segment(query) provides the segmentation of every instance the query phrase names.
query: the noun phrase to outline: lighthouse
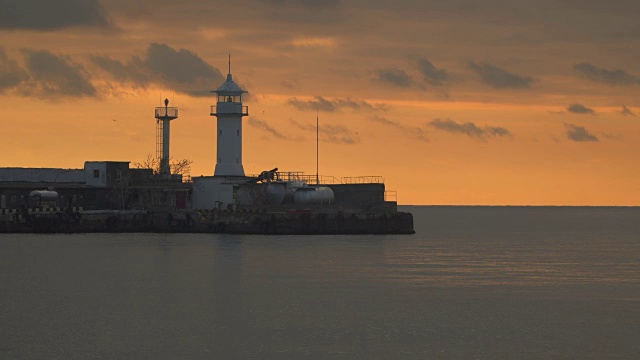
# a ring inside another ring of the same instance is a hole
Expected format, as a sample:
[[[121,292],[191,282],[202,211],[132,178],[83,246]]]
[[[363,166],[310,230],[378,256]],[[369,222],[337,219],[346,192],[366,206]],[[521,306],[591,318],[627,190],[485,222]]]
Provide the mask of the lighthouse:
[[[178,107],[168,107],[169,99],[164,100],[165,107],[155,107],[156,129],[156,157],[160,159],[160,174],[170,174],[170,166],[169,162],[170,158],[170,122],[178,118]]]
[[[217,104],[211,107],[211,116],[217,116],[217,160],[214,173],[214,176],[245,176],[242,160],[242,118],[248,115],[248,106],[244,106],[242,97],[247,91],[242,90],[233,80],[229,65],[229,70],[226,81],[216,90],[211,92],[217,93]]]

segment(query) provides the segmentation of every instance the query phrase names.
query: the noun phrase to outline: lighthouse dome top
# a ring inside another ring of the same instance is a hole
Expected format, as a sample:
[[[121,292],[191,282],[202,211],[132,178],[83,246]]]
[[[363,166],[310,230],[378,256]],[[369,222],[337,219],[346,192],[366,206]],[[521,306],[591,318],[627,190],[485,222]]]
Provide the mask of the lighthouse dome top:
[[[215,92],[219,94],[219,95],[223,95],[227,94],[230,95],[246,93],[248,92],[243,90],[233,81],[231,73],[229,73],[225,82],[221,85],[218,88]]]

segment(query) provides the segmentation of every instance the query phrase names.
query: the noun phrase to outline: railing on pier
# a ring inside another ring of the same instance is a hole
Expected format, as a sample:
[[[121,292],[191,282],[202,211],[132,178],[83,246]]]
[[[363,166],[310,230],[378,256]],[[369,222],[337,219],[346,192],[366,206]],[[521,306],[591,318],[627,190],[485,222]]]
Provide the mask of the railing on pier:
[[[321,185],[322,184],[330,185],[337,184],[384,184],[384,178],[380,176],[369,176],[347,177],[337,178],[333,176],[317,175],[307,174],[303,172],[292,172],[275,172],[272,181],[297,182],[303,182],[307,184]],[[249,177],[258,177],[258,175],[246,175]]]
[[[303,172],[276,172],[276,179],[281,181],[294,182],[304,182],[308,184],[341,184],[340,180],[332,176],[314,175],[306,174]]]
[[[357,177],[342,177],[342,179],[341,183],[344,184],[383,184],[384,182],[384,178],[380,176],[359,176]]]

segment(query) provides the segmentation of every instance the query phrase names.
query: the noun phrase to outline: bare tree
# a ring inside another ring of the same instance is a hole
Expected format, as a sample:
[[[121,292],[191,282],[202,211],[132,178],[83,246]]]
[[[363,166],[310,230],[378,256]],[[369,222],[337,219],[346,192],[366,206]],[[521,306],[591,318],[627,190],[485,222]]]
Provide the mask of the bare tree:
[[[181,159],[183,160],[170,161],[170,165],[171,173],[176,174],[189,175],[191,170],[191,165],[193,162],[193,160],[187,159]]]
[[[174,160],[170,157],[170,165],[171,173],[174,174],[188,175],[191,170],[191,164],[193,164],[193,160],[188,159]],[[148,154],[146,159],[141,162],[134,162],[133,165],[135,168],[152,169],[154,174],[159,174],[161,165],[161,159],[152,155],[153,154]]]
[[[156,157],[155,158],[152,154],[148,154],[146,158],[146,159],[141,162],[134,162],[133,165],[135,168],[142,169],[152,169],[154,174],[155,174],[159,173],[160,167],[160,159]]]
[[[123,174],[118,178],[110,178],[111,188],[112,193],[114,196],[117,205],[120,210],[123,210],[127,208],[128,203],[131,192],[131,175],[128,171],[124,174]]]

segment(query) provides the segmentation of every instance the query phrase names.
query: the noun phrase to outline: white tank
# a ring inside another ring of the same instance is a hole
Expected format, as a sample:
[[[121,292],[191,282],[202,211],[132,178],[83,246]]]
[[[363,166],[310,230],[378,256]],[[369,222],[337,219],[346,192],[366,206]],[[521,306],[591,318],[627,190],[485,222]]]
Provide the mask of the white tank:
[[[285,188],[284,184],[278,183],[268,183],[266,191],[266,196],[267,202],[271,205],[277,205],[282,204],[285,198]]]
[[[294,193],[294,203],[301,205],[318,205],[325,204],[327,205],[332,203],[334,199],[334,194],[332,190],[328,187],[299,187]]]
[[[32,197],[38,197],[42,201],[56,201],[58,198],[58,194],[56,191],[44,190],[35,190],[31,192],[30,192],[29,196]]]
[[[51,206],[53,207],[57,206],[58,198],[58,194],[56,191],[44,190],[34,190],[29,193],[29,207]]]
[[[290,181],[286,183],[284,203],[293,203],[294,201],[294,193],[298,188],[306,186],[306,182],[298,180],[296,181]]]
[[[306,182],[302,180],[293,180],[295,181],[290,181],[288,182],[288,186],[294,189],[296,188],[303,187],[307,186]]]

